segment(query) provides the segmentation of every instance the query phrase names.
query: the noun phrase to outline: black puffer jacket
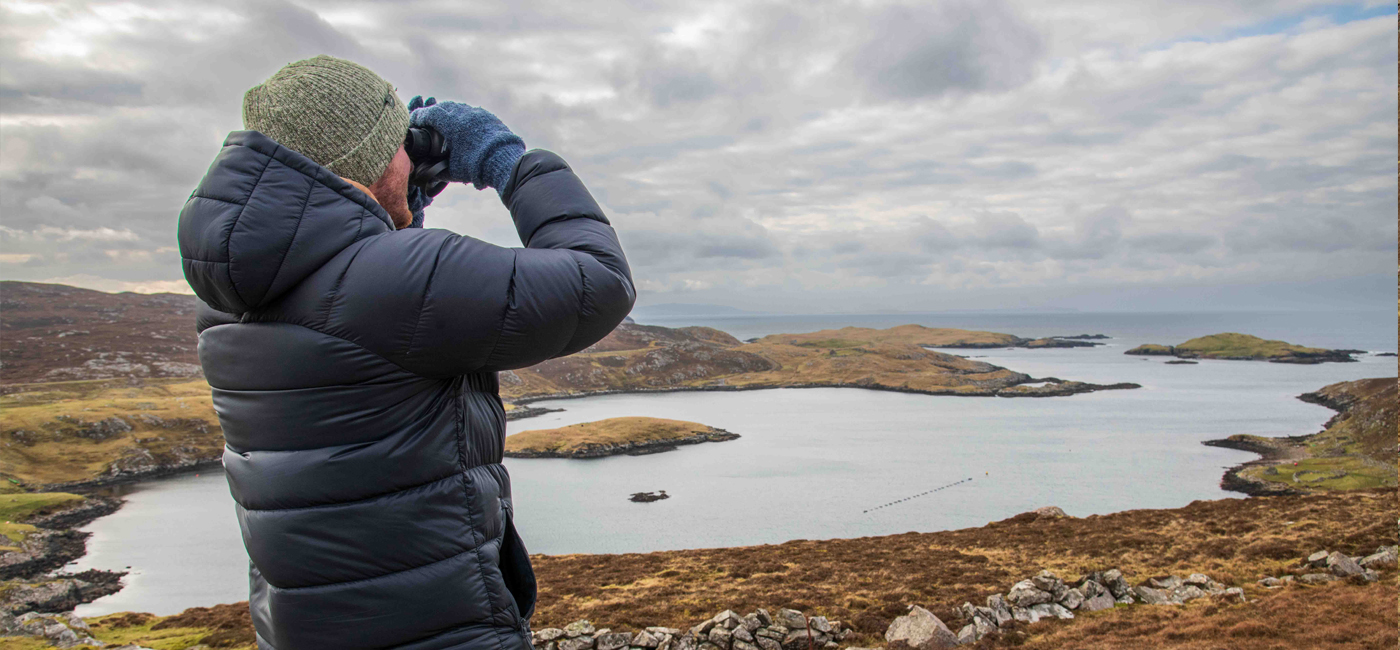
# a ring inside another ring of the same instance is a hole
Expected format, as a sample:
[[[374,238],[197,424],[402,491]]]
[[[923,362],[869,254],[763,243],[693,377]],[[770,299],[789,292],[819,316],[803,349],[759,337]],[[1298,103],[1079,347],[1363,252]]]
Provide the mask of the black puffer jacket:
[[[510,480],[502,463],[504,419],[495,373],[578,351],[602,338],[624,318],[634,301],[633,283],[615,233],[579,179],[557,155],[533,150],[522,158],[503,194],[525,248],[503,248],[438,229],[394,230],[386,212],[368,196],[323,167],[255,131],[234,132],[179,215],[179,242],[186,278],[207,307],[199,312],[199,353],[226,439],[224,462],[251,565],[251,607],[260,647],[287,650],[310,648],[451,648],[527,650],[536,587],[525,548],[513,531]]]

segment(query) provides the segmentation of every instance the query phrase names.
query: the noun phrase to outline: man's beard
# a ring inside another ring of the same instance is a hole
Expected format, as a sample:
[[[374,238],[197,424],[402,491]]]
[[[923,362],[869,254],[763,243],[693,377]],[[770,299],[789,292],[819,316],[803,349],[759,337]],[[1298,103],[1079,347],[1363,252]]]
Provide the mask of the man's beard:
[[[398,166],[391,163],[386,172],[370,189],[376,199],[389,214],[396,229],[401,229],[406,227],[412,222],[413,216],[408,206],[407,196],[408,184],[408,175]]]

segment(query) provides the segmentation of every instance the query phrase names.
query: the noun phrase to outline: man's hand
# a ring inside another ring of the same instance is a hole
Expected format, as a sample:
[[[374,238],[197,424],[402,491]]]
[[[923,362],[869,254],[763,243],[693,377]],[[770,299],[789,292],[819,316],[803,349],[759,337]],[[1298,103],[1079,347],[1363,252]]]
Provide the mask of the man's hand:
[[[525,150],[523,140],[509,130],[499,119],[484,109],[450,101],[437,103],[432,97],[425,101],[419,96],[410,101],[410,125],[417,127],[430,127],[443,135],[449,152],[447,178],[452,181],[473,184],[478,190],[493,186],[499,195]]]

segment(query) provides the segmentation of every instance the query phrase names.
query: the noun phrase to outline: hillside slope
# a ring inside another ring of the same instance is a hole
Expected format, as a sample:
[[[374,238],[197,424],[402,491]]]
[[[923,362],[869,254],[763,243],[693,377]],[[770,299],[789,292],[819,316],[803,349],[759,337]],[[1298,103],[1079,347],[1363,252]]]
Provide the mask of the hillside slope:
[[[200,377],[194,321],[196,299],[193,295],[165,294],[108,293],[61,285],[0,280],[0,383],[4,384],[125,377]]]

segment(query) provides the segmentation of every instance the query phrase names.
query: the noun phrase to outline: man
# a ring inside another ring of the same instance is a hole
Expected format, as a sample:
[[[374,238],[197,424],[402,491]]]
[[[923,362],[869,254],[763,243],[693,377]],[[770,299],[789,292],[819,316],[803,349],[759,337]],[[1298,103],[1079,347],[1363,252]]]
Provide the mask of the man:
[[[557,155],[530,150],[489,112],[453,102],[403,105],[392,86],[364,67],[330,56],[291,63],[244,96],[244,131],[234,131],[180,214],[178,232],[185,276],[201,300],[199,354],[227,442],[224,463],[250,561],[250,606],[260,648],[410,648],[527,649],[536,587],[528,556],[514,529],[510,482],[502,461],[505,418],[495,373],[576,352],[601,339],[625,317],[634,302],[633,280],[614,231],[582,183]],[[411,164],[402,146],[410,123],[437,129],[448,140],[450,180],[497,189],[526,248],[502,248],[443,230],[419,228],[425,195],[407,185]]]

